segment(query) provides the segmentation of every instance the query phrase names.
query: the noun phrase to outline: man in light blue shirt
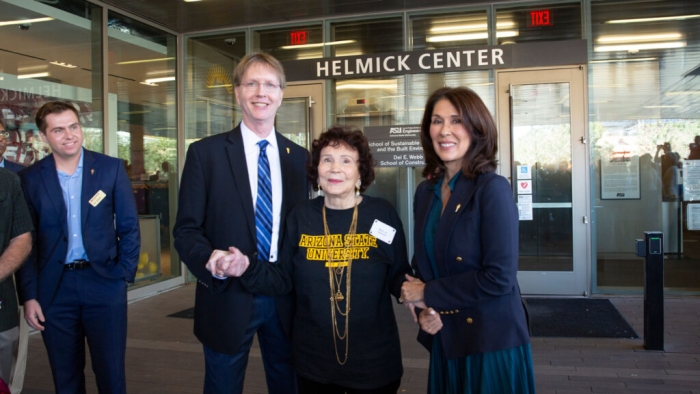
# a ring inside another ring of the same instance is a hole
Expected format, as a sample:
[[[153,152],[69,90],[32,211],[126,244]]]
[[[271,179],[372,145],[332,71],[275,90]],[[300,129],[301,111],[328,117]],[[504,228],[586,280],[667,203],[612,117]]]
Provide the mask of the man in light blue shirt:
[[[133,282],[138,261],[140,238],[137,212],[131,185],[121,160],[82,148],[83,134],[76,108],[69,102],[49,102],[39,109],[35,119],[42,139],[51,147],[52,154],[20,172],[22,185],[36,230],[34,251],[17,273],[18,294],[25,307],[25,318],[30,326],[42,332],[57,393],[85,393],[85,339],[89,341],[92,364],[99,393],[126,394],[125,362],[126,340],[127,282]]]

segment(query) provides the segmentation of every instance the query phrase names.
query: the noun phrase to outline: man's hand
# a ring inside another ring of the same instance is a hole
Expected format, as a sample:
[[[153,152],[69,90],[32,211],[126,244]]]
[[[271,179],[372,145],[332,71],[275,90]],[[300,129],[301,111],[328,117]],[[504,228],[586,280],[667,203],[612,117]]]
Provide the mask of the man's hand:
[[[406,274],[407,281],[402,284],[401,295],[403,302],[408,303],[412,303],[415,307],[425,308],[424,297],[424,293],[425,283],[419,279]]]
[[[248,257],[235,247],[229,247],[229,255],[217,260],[216,266],[217,270],[225,274],[221,276],[236,277],[240,277],[246,271],[250,264]]]
[[[24,306],[25,310],[25,319],[31,327],[40,331],[44,331],[45,327],[41,324],[45,322],[45,320],[42,309],[40,305],[37,300],[33,299],[25,302]]]
[[[432,309],[433,308],[429,308],[422,311],[419,316],[419,323],[422,330],[432,335],[434,335],[442,329],[443,325],[439,313]]]
[[[231,252],[223,250],[214,250],[211,255],[206,265],[206,269],[211,272],[213,276],[224,277],[224,270],[217,269],[217,264],[219,260],[224,259],[230,258]]]

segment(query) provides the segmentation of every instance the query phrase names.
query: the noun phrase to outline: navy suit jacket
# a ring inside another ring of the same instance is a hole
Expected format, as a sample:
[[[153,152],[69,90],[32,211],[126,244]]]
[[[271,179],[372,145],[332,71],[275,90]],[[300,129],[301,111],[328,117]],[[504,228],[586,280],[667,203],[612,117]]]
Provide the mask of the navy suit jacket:
[[[95,271],[104,277],[133,282],[138,262],[140,246],[140,235],[138,217],[132,187],[121,160],[84,149],[81,202],[82,237],[87,257]],[[60,280],[68,249],[68,235],[67,213],[53,155],[50,155],[19,173],[35,229],[34,248],[28,259],[17,272],[19,297],[22,303],[32,299],[38,300],[43,309],[51,304]],[[88,202],[100,190],[107,195],[95,207]]]
[[[26,167],[23,167],[25,166],[10,161],[6,159],[4,159],[4,168],[11,171],[15,173],[17,173]]]
[[[461,173],[438,223],[434,240],[434,252],[439,278],[435,278],[426,250],[425,241],[426,223],[436,197],[433,182],[425,181],[419,185],[414,199],[415,230],[413,266],[417,274],[425,283],[424,298],[426,305],[439,312],[443,325],[441,331],[443,350],[446,357],[451,358],[506,349],[529,343],[528,324],[517,281],[518,257],[518,214],[511,187],[506,179],[494,173],[486,173],[469,180]],[[420,329],[418,339],[429,351],[432,345],[432,336]]]
[[[215,279],[205,266],[214,249],[225,250],[234,245],[252,260],[256,258],[257,247],[254,210],[241,131],[239,126],[232,131],[205,138],[190,145],[182,175],[177,218],[173,231],[176,248],[182,260],[197,279],[195,310],[194,333],[205,346],[220,353],[235,354],[240,346],[251,315],[253,294],[245,290],[239,278]],[[305,167],[308,151],[276,132],[281,167],[283,191],[279,240],[284,238],[284,218],[294,205],[309,198],[309,189]],[[278,312],[288,336],[294,304],[290,296],[276,298]]]

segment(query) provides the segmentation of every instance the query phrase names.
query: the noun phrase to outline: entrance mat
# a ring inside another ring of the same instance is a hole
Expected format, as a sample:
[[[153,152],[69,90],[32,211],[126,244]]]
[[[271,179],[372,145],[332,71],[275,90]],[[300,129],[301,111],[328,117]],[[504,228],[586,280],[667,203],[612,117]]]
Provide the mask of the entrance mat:
[[[532,337],[588,337],[611,338],[639,338],[635,332],[608,299],[586,299],[574,298],[570,299],[554,298],[523,298],[529,314]]]
[[[166,317],[171,317],[186,318],[193,319],[194,317],[194,307],[193,307],[186,309],[169,315]]]

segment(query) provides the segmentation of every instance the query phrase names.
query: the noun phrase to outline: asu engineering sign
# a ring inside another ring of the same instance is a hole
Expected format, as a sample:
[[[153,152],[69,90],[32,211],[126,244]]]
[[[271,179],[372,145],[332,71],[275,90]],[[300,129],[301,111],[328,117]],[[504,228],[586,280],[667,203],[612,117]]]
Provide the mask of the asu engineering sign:
[[[423,151],[420,141],[420,125],[398,125],[396,126],[368,126],[364,128],[364,134],[368,138],[371,152],[374,160],[378,167],[421,167],[425,165]]]

